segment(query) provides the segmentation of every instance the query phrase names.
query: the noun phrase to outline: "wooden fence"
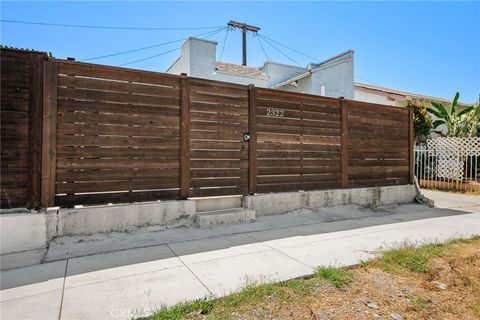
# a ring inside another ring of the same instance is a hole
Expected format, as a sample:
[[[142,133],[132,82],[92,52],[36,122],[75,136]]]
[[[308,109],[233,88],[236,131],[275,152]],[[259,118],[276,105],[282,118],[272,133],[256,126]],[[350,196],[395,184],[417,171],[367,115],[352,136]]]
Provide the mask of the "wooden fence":
[[[40,207],[132,202],[195,197],[404,184],[413,182],[413,149],[412,114],[410,110],[347,100],[294,93],[174,75],[50,59],[43,54],[1,49],[2,78],[1,91],[2,130],[1,207]]]
[[[23,207],[38,207],[40,202],[41,168],[42,122],[42,87],[43,82],[41,78],[45,55],[33,52],[0,49],[0,96],[1,112],[0,116],[1,130],[0,141],[1,165],[0,178],[0,202],[2,208]]]

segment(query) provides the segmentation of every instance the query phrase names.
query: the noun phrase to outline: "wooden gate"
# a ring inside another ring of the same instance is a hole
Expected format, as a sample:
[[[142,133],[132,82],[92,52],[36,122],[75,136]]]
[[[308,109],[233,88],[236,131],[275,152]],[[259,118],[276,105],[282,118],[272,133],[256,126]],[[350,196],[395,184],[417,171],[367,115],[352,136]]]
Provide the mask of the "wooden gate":
[[[191,184],[190,196],[196,197],[205,196],[243,194],[247,193],[248,177],[248,152],[249,142],[244,140],[244,134],[248,132],[248,87],[240,85],[192,78],[190,82],[190,166]]]

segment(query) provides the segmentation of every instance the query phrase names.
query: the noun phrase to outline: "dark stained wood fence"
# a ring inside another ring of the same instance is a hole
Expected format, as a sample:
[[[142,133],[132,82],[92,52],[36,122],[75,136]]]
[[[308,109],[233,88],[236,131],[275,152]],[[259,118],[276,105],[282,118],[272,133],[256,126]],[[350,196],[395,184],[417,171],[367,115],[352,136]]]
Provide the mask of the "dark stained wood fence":
[[[2,207],[41,207],[133,202],[211,196],[387,185],[411,183],[413,137],[410,110],[339,99],[301,94],[167,74],[48,59],[44,55],[2,49]]]
[[[260,193],[266,192],[307,190],[341,187],[340,165],[341,113],[339,99],[332,99],[316,96],[265,89],[256,89],[257,95],[256,116],[257,138],[257,184],[256,191]]]
[[[384,185],[407,184],[410,178],[409,167],[409,154],[411,147],[409,137],[410,118],[408,109],[376,105],[355,101],[348,101],[348,187],[362,187],[376,185]]]
[[[43,53],[6,49],[2,48],[0,52],[0,75],[1,133],[1,168],[0,172],[1,208],[27,207],[31,208],[40,207],[40,185],[42,129],[42,89],[43,61],[47,57]]]
[[[243,135],[248,132],[248,87],[234,84],[196,79],[191,79],[190,84],[190,154],[191,196],[197,197],[204,196],[243,194],[247,193],[248,181],[248,141],[243,140]]]
[[[179,183],[180,83],[178,77],[152,73],[131,71],[69,62],[59,62],[57,82],[57,112],[56,181],[55,204],[62,205],[114,202],[127,202],[163,199],[175,199],[179,197]]]

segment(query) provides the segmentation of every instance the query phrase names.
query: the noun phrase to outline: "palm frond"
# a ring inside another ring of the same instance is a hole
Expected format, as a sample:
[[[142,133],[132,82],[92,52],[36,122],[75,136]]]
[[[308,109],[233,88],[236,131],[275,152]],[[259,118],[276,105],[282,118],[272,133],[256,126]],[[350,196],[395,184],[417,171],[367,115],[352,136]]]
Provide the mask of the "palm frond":
[[[451,114],[454,115],[455,115],[456,111],[456,106],[457,108],[458,101],[460,94],[461,93],[457,92],[456,93],[451,105]]]
[[[432,114],[439,118],[444,118],[440,111],[438,111],[438,109],[434,107],[427,107],[427,111]]]
[[[474,108],[474,106],[469,106],[458,112],[457,117],[461,117],[463,115],[471,112]]]
[[[451,120],[449,113],[441,103],[439,103],[432,101],[431,103],[433,107],[435,107],[438,112],[441,115],[437,116],[440,118],[443,118],[448,122],[452,121]]]

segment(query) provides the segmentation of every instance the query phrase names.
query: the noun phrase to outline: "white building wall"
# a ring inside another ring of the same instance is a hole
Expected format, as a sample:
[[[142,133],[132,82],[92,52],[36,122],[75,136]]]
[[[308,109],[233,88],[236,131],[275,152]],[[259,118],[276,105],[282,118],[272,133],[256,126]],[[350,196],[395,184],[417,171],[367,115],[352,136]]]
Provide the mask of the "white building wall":
[[[354,95],[354,100],[380,104],[395,106],[401,107],[405,105],[404,97],[395,95],[391,95],[383,92],[370,90],[360,87],[355,86]]]
[[[319,64],[312,64],[303,73],[310,71],[310,74],[306,74],[303,78],[286,84],[279,88],[281,90],[320,95],[331,97],[343,97],[347,99],[354,99],[354,52],[350,50]]]
[[[288,65],[270,61],[264,63],[264,65],[260,68],[262,72],[268,75],[269,79],[267,86],[269,87],[282,82],[306,72],[307,68]]]
[[[217,61],[216,60],[216,42],[202,39],[193,38],[191,37],[182,45],[181,55],[166,72],[176,74],[185,73],[189,76],[234,83],[246,85],[251,84],[260,87],[270,87],[283,82],[312,70],[312,74],[304,78],[297,81],[295,86],[288,84],[278,89],[289,91],[320,95],[322,94],[322,86],[326,96],[334,97],[338,97],[342,96],[348,99],[354,99],[353,78],[353,51],[348,51],[318,64],[312,64],[305,68],[268,61],[260,69],[267,77],[263,78],[245,75],[234,74],[216,70]]]
[[[310,65],[312,69],[310,93],[320,95],[322,86],[325,86],[325,95],[329,97],[343,97],[347,99],[354,99],[354,52],[350,50],[319,64]]]

